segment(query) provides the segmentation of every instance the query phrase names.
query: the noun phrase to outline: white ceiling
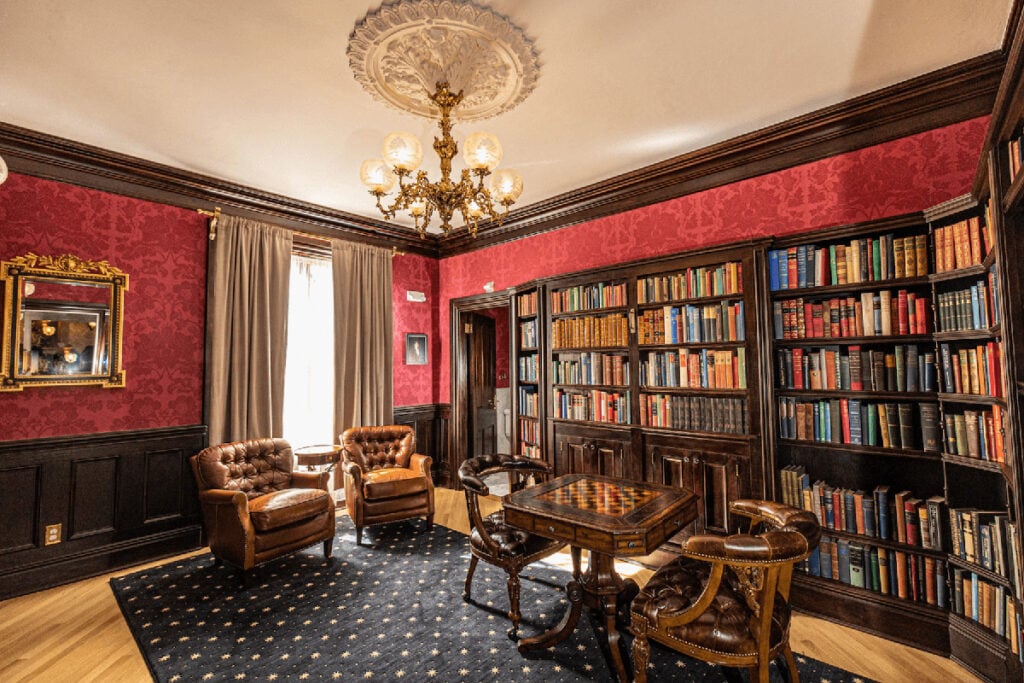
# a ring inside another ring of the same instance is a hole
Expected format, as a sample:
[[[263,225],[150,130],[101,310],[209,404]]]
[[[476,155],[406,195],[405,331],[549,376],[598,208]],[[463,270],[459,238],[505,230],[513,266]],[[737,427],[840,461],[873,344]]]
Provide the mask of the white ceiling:
[[[435,131],[431,122],[395,111],[376,101],[355,82],[346,57],[346,41],[357,20],[381,3],[350,0],[0,0],[0,121],[368,217],[380,218],[357,177],[361,160],[379,156],[380,141],[392,130],[410,130],[427,143]],[[527,184],[518,206],[524,206],[1001,48],[1011,0],[481,0],[522,27],[535,44],[542,63],[538,88],[516,109],[495,118],[454,128],[457,140],[480,128],[498,134],[506,151],[503,165],[518,168]],[[425,167],[436,180],[438,166],[427,144]]]

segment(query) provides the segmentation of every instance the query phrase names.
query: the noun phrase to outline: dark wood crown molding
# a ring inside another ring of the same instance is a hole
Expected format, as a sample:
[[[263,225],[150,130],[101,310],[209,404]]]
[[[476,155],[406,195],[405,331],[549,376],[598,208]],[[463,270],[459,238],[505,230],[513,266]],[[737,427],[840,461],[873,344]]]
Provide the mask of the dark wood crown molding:
[[[455,255],[690,194],[948,125],[990,113],[1006,60],[1001,52],[992,52],[720,143],[590,185],[514,211],[500,228],[484,227],[475,241],[462,233],[441,240],[441,257]]]
[[[0,122],[0,148],[11,169],[16,172],[190,209],[220,207],[227,213],[262,220],[272,217],[274,223],[311,234],[398,248],[403,251],[438,257],[437,239],[420,239],[415,232],[386,222],[371,219],[273,193],[103,149],[78,142]]]
[[[991,113],[1006,62],[1005,53],[994,52],[813,112],[515,210],[502,226],[483,226],[475,240],[462,231],[448,237],[420,239],[413,231],[390,223],[352,214],[0,122],[0,148],[13,171],[187,208],[210,208],[215,205],[236,214],[267,220],[308,233],[398,248],[407,252],[442,258],[465,253],[758,176]]]

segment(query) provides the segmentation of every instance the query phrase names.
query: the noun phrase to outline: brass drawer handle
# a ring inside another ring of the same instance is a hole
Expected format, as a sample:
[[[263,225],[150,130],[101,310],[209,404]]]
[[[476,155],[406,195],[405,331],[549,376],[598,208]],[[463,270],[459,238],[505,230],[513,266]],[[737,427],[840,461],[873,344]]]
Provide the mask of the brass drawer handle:
[[[547,530],[552,533],[555,532],[555,528],[553,526],[549,526],[548,525]]]
[[[627,547],[630,548],[634,548],[636,545],[637,544],[633,541],[629,541],[627,544]]]

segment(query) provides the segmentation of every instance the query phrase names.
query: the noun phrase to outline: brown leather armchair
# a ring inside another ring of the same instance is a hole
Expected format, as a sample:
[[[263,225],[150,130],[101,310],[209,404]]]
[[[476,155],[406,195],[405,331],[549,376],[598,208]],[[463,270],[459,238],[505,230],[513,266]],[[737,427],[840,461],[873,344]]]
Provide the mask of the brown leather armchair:
[[[335,526],[335,504],[328,490],[328,473],[311,473],[294,471],[294,455],[288,442],[282,439],[261,438],[207,447],[190,459],[196,482],[210,548],[218,562],[225,561],[242,568],[245,583],[249,571],[258,564],[322,541],[325,558],[331,558]]]
[[[645,683],[650,651],[648,639],[652,639],[682,653],[704,661],[725,666],[749,668],[751,681],[769,681],[769,663],[783,654],[792,683],[799,679],[789,642],[790,611],[789,598],[793,566],[805,558],[819,545],[821,527],[812,513],[770,501],[736,500],[729,505],[733,514],[750,519],[750,533],[727,536],[696,535],[687,539],[681,548],[682,556],[659,569],[634,599],[631,606],[631,630],[634,635],[633,652],[635,681]]]
[[[434,488],[430,472],[432,461],[431,457],[415,452],[415,434],[411,427],[400,425],[354,427],[346,430],[341,436],[342,453],[345,482],[346,507],[355,526],[357,544],[361,544],[363,526],[402,520],[420,516],[425,517],[427,530],[432,528],[434,509]]]
[[[498,473],[510,473],[514,490],[522,487],[530,476],[540,479],[550,474],[550,468],[544,461],[524,456],[498,454],[473,457],[463,461],[457,473],[465,493],[471,533],[470,540],[471,558],[463,595],[464,600],[470,601],[472,579],[479,560],[501,568],[508,574],[507,586],[510,606],[508,616],[513,624],[507,635],[514,640],[518,637],[518,626],[521,619],[520,605],[520,571],[526,566],[555,553],[565,546],[565,542],[544,538],[505,524],[504,512],[500,510],[486,517],[482,516],[478,498],[491,493],[483,477]],[[572,547],[572,555],[575,578],[580,576],[580,548]]]

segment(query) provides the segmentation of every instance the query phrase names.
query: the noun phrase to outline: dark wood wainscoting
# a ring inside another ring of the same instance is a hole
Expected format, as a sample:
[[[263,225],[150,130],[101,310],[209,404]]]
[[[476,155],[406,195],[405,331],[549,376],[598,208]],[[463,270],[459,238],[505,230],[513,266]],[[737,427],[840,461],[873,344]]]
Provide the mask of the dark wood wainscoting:
[[[408,406],[395,406],[394,411],[394,424],[408,425],[415,430],[417,451],[433,458],[432,473],[436,485],[453,486],[456,467],[450,462],[449,441],[450,404],[421,404]]]
[[[0,600],[188,550],[201,547],[201,520],[196,489],[187,458],[206,446],[206,426],[193,426],[5,442],[0,442],[0,574]]]

